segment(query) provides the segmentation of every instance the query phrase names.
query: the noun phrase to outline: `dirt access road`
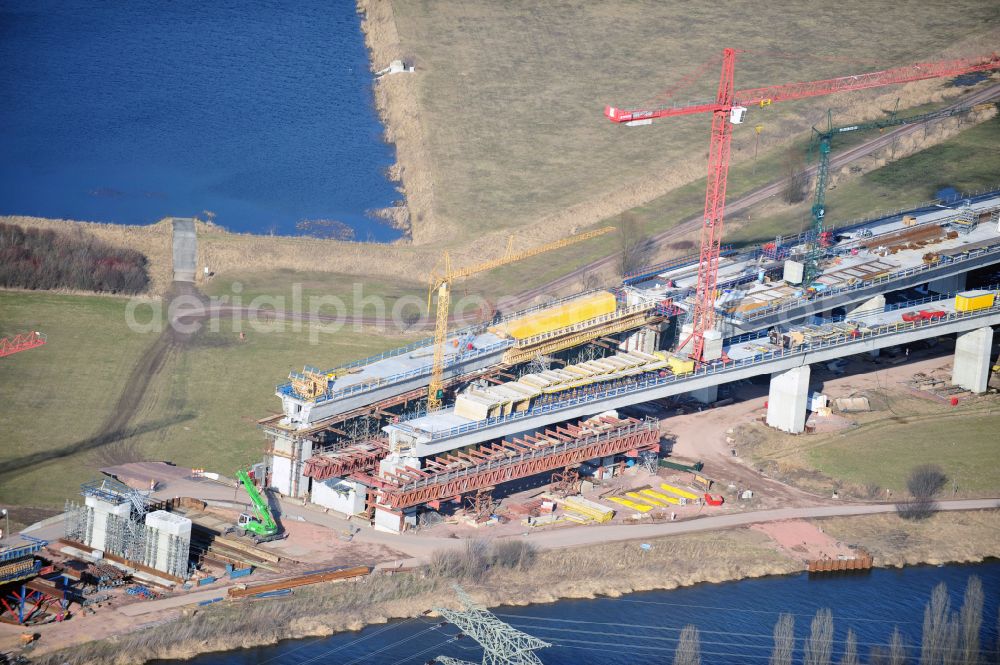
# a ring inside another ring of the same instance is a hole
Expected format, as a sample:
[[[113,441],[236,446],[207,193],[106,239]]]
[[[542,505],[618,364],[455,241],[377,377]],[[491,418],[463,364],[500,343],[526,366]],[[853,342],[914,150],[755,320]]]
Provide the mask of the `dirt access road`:
[[[527,535],[524,539],[542,548],[574,547],[616,541],[631,540],[737,527],[758,523],[786,520],[865,515],[896,512],[896,504],[844,504],[840,505],[787,508],[714,516],[680,522],[636,525],[621,525],[593,528],[573,528]],[[937,509],[942,511],[991,509],[1000,507],[1000,498],[987,499],[952,500],[937,502]]]
[[[122,391],[116,403],[95,435],[83,443],[84,447],[107,450],[105,457],[117,457],[127,459],[135,457],[130,450],[130,439],[138,431],[130,425],[139,411],[151,382],[163,368],[168,357],[189,343],[194,333],[188,326],[174,325],[175,321],[169,321],[157,338],[140,357],[122,387]],[[174,279],[165,298],[167,307],[162,311],[173,312],[172,304],[179,298],[189,301],[196,299],[206,308],[207,302],[194,285],[197,261],[197,245],[194,220],[175,218],[173,222],[172,249]],[[189,322],[191,315],[186,309],[182,318],[185,323]],[[118,447],[116,456],[109,446]]]

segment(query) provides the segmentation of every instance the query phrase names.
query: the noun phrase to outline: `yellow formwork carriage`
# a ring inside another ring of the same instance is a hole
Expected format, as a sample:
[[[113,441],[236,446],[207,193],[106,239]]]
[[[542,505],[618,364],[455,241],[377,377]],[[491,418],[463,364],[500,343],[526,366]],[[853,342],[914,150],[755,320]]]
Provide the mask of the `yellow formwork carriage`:
[[[693,372],[695,364],[693,360],[670,355],[666,360],[672,373],[676,375],[681,375]]]
[[[991,291],[981,290],[976,290],[972,291],[968,291],[957,294],[955,298],[955,308],[957,312],[968,312],[993,307],[995,300],[995,293]]]
[[[598,292],[549,308],[541,310],[492,328],[494,332],[518,339],[523,339],[573,325],[583,321],[614,312],[616,308],[616,298],[611,292]]]
[[[599,523],[605,523],[611,520],[615,514],[613,509],[601,505],[587,500],[581,497],[568,497],[562,501],[564,510],[572,512]]]

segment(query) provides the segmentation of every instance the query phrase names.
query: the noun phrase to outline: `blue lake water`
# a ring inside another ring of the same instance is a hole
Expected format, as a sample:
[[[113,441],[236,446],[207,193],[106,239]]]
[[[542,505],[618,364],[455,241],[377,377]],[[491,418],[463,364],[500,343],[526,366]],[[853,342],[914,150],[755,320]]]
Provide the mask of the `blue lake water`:
[[[167,215],[188,216],[212,210],[218,223],[234,231],[294,235],[301,220],[335,220],[355,228],[357,239],[388,241],[400,233],[366,216],[366,211],[389,206],[402,197],[384,173],[394,161],[394,148],[382,141],[382,128],[373,105],[372,80],[358,15],[351,0],[298,0],[294,3],[253,0],[200,0],[105,2],[70,0],[0,0],[0,150],[0,213],[136,224],[151,223]]]
[[[780,611],[794,613],[797,642],[796,662],[801,662],[803,639],[808,635],[810,621],[818,609],[831,608],[835,623],[834,662],[838,662],[848,628],[855,630],[863,663],[872,647],[888,644],[894,625],[903,633],[913,663],[918,655],[924,607],[937,583],[945,582],[950,590],[952,609],[958,611],[969,576],[977,575],[982,582],[986,597],[981,643],[985,650],[995,645],[1000,582],[1000,560],[974,565],[925,566],[847,575],[809,576],[805,574],[717,584],[705,584],[678,590],[632,594],[616,599],[574,600],[545,605],[493,609],[503,620],[554,645],[538,652],[545,665],[609,664],[661,664],[671,662],[679,631],[689,623],[700,629],[702,661],[705,665],[766,665],[773,645],[773,627]],[[483,654],[469,637],[453,640],[458,630],[452,626],[439,627],[440,621],[421,617],[319,639],[287,641],[276,646],[205,655],[184,662],[193,665],[305,665],[309,663],[337,663],[341,665],[423,663],[440,654],[479,663]]]

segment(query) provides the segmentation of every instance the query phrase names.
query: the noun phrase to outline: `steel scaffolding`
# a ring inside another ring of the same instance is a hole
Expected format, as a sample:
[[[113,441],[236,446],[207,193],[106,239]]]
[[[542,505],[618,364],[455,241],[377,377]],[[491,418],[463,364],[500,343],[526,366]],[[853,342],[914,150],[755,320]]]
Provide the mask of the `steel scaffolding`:
[[[67,500],[65,504],[64,512],[66,517],[65,522],[65,537],[70,540],[82,543],[89,543],[91,539],[92,522],[90,509],[73,501]]]
[[[132,561],[140,562],[144,560],[146,541],[145,517],[149,507],[148,493],[142,492],[114,480],[106,479],[82,484],[81,493],[86,497],[94,497],[113,506],[128,504],[130,513],[125,517],[109,513],[106,517],[104,551]],[[91,545],[92,541],[95,516],[94,507],[71,505],[72,514],[67,516],[66,533],[68,538]],[[86,516],[85,525],[82,517]]]
[[[166,572],[177,577],[188,578],[188,570],[189,548],[188,543],[184,542],[179,536],[173,535],[169,535],[168,540],[167,563]]]

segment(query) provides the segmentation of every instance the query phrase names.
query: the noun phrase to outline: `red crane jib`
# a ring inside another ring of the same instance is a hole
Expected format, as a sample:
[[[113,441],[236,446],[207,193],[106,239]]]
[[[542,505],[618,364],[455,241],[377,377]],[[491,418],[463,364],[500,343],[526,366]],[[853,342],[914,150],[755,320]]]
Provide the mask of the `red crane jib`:
[[[993,55],[928,63],[919,63],[892,69],[824,80],[769,86],[735,92],[733,106],[746,106],[772,102],[786,101],[841,92],[851,91],[941,77],[954,76],[1000,68],[1000,55]],[[716,102],[703,104],[653,109],[621,109],[610,106],[605,107],[605,115],[613,122],[620,123],[690,114],[705,113],[729,109],[720,107]]]
[[[732,131],[730,113],[734,107],[777,102],[941,77],[952,76],[1000,68],[1000,58],[997,54],[929,63],[920,63],[882,71],[810,82],[787,84],[735,91],[734,81],[736,49],[724,49],[719,87],[715,102],[654,110],[623,110],[608,106],[604,114],[614,122],[620,123],[640,121],[644,124],[658,118],[707,112],[713,115],[708,165],[708,174],[699,259],[698,278],[692,320],[692,330],[678,347],[700,363],[714,358],[705,358],[705,333],[713,329],[715,317],[715,294],[723,228],[725,200]]]

